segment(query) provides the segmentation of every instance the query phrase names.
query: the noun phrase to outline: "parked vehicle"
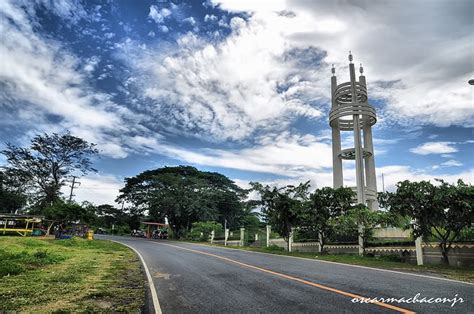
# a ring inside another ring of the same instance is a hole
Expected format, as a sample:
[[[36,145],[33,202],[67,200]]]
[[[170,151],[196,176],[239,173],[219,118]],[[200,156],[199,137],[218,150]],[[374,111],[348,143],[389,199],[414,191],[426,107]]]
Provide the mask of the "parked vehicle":
[[[162,239],[168,239],[168,231],[166,230],[162,230],[159,235],[159,238]]]
[[[154,239],[168,239],[168,231],[166,230],[155,230],[154,232],[153,230],[152,237]]]
[[[132,229],[131,236],[134,237],[145,237],[145,233],[142,230],[138,229],[134,229],[133,231]]]

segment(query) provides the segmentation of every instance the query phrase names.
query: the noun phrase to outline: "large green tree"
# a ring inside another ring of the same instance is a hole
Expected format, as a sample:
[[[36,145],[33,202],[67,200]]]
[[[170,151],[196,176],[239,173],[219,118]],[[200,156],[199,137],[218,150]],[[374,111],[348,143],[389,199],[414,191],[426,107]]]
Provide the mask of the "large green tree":
[[[373,238],[374,229],[377,227],[382,227],[390,224],[390,216],[385,212],[377,210],[375,211],[371,210],[366,206],[362,204],[358,204],[335,219],[335,228],[339,233],[346,234],[355,234],[362,238],[362,246],[363,252],[365,255],[365,250],[369,241]]]
[[[261,183],[251,182],[251,185],[255,191],[259,192],[261,199],[262,213],[266,220],[272,227],[272,229],[280,234],[288,243],[289,237],[293,227],[300,225],[308,195],[309,181],[296,186],[290,185],[279,188],[277,187],[263,186]]]
[[[6,157],[8,164],[6,169],[13,171],[20,177],[26,187],[28,186],[32,201],[40,211],[45,208],[52,205],[60,199],[61,194],[60,189],[66,184],[66,180],[72,175],[77,174],[84,174],[95,170],[92,166],[90,157],[98,153],[95,144],[91,144],[81,138],[71,135],[69,131],[63,134],[56,134],[58,133],[38,135],[32,139],[30,147],[20,147],[7,143],[6,148],[2,152]]]
[[[59,200],[51,205],[44,208],[42,212],[46,219],[57,222],[76,222],[87,223],[89,224],[95,222],[96,217],[93,209],[91,208],[91,204],[86,202],[82,205],[74,202],[66,202],[62,200]]]
[[[246,196],[247,192],[239,187],[224,175],[213,172],[205,172],[189,166],[179,166],[177,167],[166,167],[142,172],[137,176],[125,179],[125,187],[120,190],[121,194],[116,201],[127,201],[143,211],[148,210],[150,216],[154,219],[163,221],[166,216],[174,232],[178,237],[183,236],[185,232],[189,231],[193,222],[204,221],[218,221],[223,224],[225,218],[230,226],[236,227],[242,214],[242,202]]]
[[[329,187],[325,187],[317,190],[310,194],[305,211],[305,217],[303,225],[308,228],[314,228],[319,234],[319,243],[323,252],[328,237],[334,230],[334,225],[335,219],[350,209],[352,205],[352,200],[355,194],[350,188],[342,188],[334,189]]]
[[[22,181],[20,176],[16,174],[16,171],[8,170],[0,171],[0,212],[4,212],[9,213],[14,212],[20,209],[26,205],[27,201],[27,196],[25,193],[25,187]]]
[[[405,181],[397,183],[397,190],[393,193],[382,193],[379,197],[379,203],[384,207],[396,214],[411,218],[411,226],[415,237],[421,236],[426,240],[430,238],[434,238],[438,240],[444,263],[449,264],[448,254],[453,242],[457,239],[464,228],[470,228],[474,220],[474,186],[466,184],[461,180],[458,180],[457,184],[450,184],[442,180],[437,180],[439,184],[435,185],[428,181],[415,182]]]

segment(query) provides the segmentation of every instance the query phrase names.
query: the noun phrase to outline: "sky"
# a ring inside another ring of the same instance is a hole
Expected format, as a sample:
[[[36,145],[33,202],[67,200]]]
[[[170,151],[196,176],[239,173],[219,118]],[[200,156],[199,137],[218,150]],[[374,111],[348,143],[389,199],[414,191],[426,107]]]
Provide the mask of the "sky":
[[[125,178],[147,170],[165,166],[192,165],[201,170],[221,172],[245,188],[251,180],[274,185],[293,184],[310,180],[313,188],[332,186],[331,130],[329,126],[331,65],[335,66],[338,82],[349,81],[348,52],[352,52],[356,66],[362,62],[367,81],[369,101],[376,109],[378,121],[373,130],[378,190],[392,190],[398,181],[444,179],[453,183],[459,178],[474,184],[474,118],[473,87],[467,82],[474,77],[474,2],[469,0],[447,1],[299,1],[208,0],[204,1],[94,1],[2,0],[0,7],[0,149],[6,142],[25,147],[35,134],[70,131],[74,135],[96,144],[101,154],[92,161],[99,172],[80,178],[81,185],[74,192],[76,201],[88,200],[97,204],[113,203]],[[344,185],[355,185],[354,163],[344,162]],[[343,132],[343,149],[353,146],[353,133]],[[0,155],[0,166],[7,163]]]

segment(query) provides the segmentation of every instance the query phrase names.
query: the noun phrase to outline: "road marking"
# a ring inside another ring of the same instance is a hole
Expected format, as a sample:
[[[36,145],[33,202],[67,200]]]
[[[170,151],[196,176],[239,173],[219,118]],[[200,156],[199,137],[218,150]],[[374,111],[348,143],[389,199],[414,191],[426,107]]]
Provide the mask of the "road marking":
[[[126,246],[134,251],[139,257],[145,270],[146,275],[149,283],[149,286],[151,293],[153,304],[154,310],[155,308],[155,314],[162,314],[162,313],[155,286],[154,285],[152,277],[143,257],[136,249],[129,245],[118,241],[108,239],[110,240],[110,241],[118,243]]]
[[[212,246],[207,244],[197,243],[191,243],[194,245],[198,245],[208,247],[223,249],[240,251],[241,252],[247,252],[257,254],[261,254],[273,256],[282,256],[280,257],[299,259],[309,261],[340,265],[350,267],[362,268],[367,269],[384,272],[394,273],[399,274],[410,276],[420,277],[445,281],[470,285],[474,285],[473,283],[446,278],[424,275],[392,270],[364,266],[330,261],[315,259],[304,257],[293,256],[278,254],[246,250],[239,249],[226,247],[216,246]]]
[[[315,287],[342,295],[352,298],[361,298],[365,299],[364,297],[351,293],[319,284],[299,278],[288,275],[267,269],[252,265],[241,262],[225,257],[210,253],[187,248],[169,244],[153,242],[151,242],[156,244],[163,245],[180,249],[196,253],[213,257],[248,268],[256,270],[283,278],[301,283],[307,285]],[[403,313],[415,313],[415,312],[395,306],[377,301],[378,302],[370,302],[373,304],[393,310]]]

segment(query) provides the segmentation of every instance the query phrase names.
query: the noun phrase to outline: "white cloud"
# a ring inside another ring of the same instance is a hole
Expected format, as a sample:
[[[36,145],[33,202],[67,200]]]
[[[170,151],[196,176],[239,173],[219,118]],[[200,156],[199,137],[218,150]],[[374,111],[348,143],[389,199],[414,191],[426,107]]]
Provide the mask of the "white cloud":
[[[73,134],[99,145],[104,155],[116,158],[127,157],[128,150],[123,143],[126,142],[127,132],[137,130],[136,120],[144,118],[111,100],[112,96],[94,89],[89,82],[89,73],[95,70],[101,58],[95,56],[85,60],[81,60],[59,42],[42,36],[32,28],[37,21],[35,13],[31,7],[27,11],[7,1],[0,1],[0,18],[3,28],[0,34],[0,80],[2,84],[2,92],[0,96],[2,109],[10,115],[15,115],[15,120],[9,123],[21,123],[23,127],[30,124],[30,133],[39,132],[61,132],[68,128]],[[53,116],[60,121],[52,123],[48,120],[48,116]],[[65,12],[65,6],[58,11],[70,18]]]
[[[448,167],[459,167],[464,165],[460,162],[456,160],[455,160],[452,159],[442,163],[441,166]]]
[[[100,58],[96,56],[92,56],[94,57],[89,58],[86,61],[86,63],[84,67],[84,71],[88,72],[89,73],[93,72],[96,68],[100,61]]]
[[[331,144],[321,143],[318,138],[310,135],[303,136],[291,135],[287,131],[278,136],[261,138],[257,145],[251,147],[238,150],[206,149],[199,151],[191,151],[174,146],[164,144],[156,145],[155,151],[186,162],[194,164],[243,170],[250,171],[270,173],[278,175],[295,177],[304,176],[311,172],[319,172],[332,166]]]
[[[434,183],[436,179],[442,179],[450,183],[456,183],[458,179],[462,179],[466,183],[474,184],[474,169],[469,169],[455,174],[439,173],[431,173],[424,170],[413,169],[413,167],[397,165],[382,167],[376,169],[378,176],[378,190],[382,191],[382,185],[381,174],[384,174],[385,191],[394,191],[396,183],[406,180],[415,181],[429,180]]]
[[[328,53],[324,61],[336,64],[337,74],[340,80],[347,80],[347,51],[353,50],[357,62],[363,61],[368,81],[370,97],[385,99],[388,105],[384,114],[390,120],[405,124],[433,124],[439,126],[459,125],[472,127],[474,119],[474,106],[472,106],[472,87],[466,83],[474,71],[474,64],[472,60],[472,34],[469,30],[474,27],[474,21],[468,12],[472,12],[472,2],[465,0],[454,3],[438,2],[414,2],[407,11],[405,3],[396,1],[371,3],[361,2],[283,1],[251,1],[215,0],[213,4],[219,4],[220,8],[236,12],[252,12],[250,25],[257,23],[262,27],[270,29],[273,34],[280,34],[287,46],[307,47],[312,46],[321,48]],[[329,72],[320,72],[318,78],[329,81]],[[384,47],[384,52],[380,53],[380,47]]]
[[[216,16],[212,14],[208,15],[210,14],[206,14],[204,18],[204,21],[207,22],[214,22],[218,20],[217,16]]]
[[[188,17],[182,20],[183,21],[181,22],[188,23],[193,26],[197,23],[196,22],[194,18],[195,17],[190,16],[192,17]]]
[[[169,9],[165,8],[159,9],[158,6],[154,5],[150,6],[150,9],[148,17],[155,21],[155,22],[159,24],[164,22],[165,18],[171,15],[172,13]]]
[[[113,38],[115,35],[115,34],[116,33],[108,32],[104,34],[104,38],[109,39]]]
[[[90,174],[84,177],[79,178],[80,185],[75,188],[73,192],[74,196],[73,199],[80,203],[81,202],[86,201],[96,204],[94,205],[109,204],[114,205],[116,197],[119,195],[119,191],[124,185],[123,180],[109,174],[102,174]],[[62,191],[67,197],[70,192],[70,187],[64,187]]]
[[[458,152],[458,149],[450,145],[454,144],[450,142],[427,142],[425,143],[420,145],[414,148],[410,149],[411,152],[417,154],[421,155],[438,154],[446,154]]]
[[[191,33],[178,39],[178,49],[173,55],[157,53],[143,55],[136,65],[140,72],[145,73],[144,79],[137,83],[138,88],[144,88],[144,95],[155,103],[150,109],[150,113],[166,123],[174,123],[176,128],[192,132],[214,140],[244,140],[257,130],[266,129],[284,130],[296,116],[305,116],[312,119],[322,117],[321,109],[312,106],[308,102],[327,97],[322,93],[314,92],[315,89],[326,89],[319,81],[294,80],[294,75],[289,75],[301,68],[294,61],[281,62],[288,48],[283,37],[274,31],[271,25],[262,25],[258,22],[248,22],[235,16],[231,21],[232,34],[221,43],[211,44]],[[279,91],[280,85],[289,86],[286,92]]]

